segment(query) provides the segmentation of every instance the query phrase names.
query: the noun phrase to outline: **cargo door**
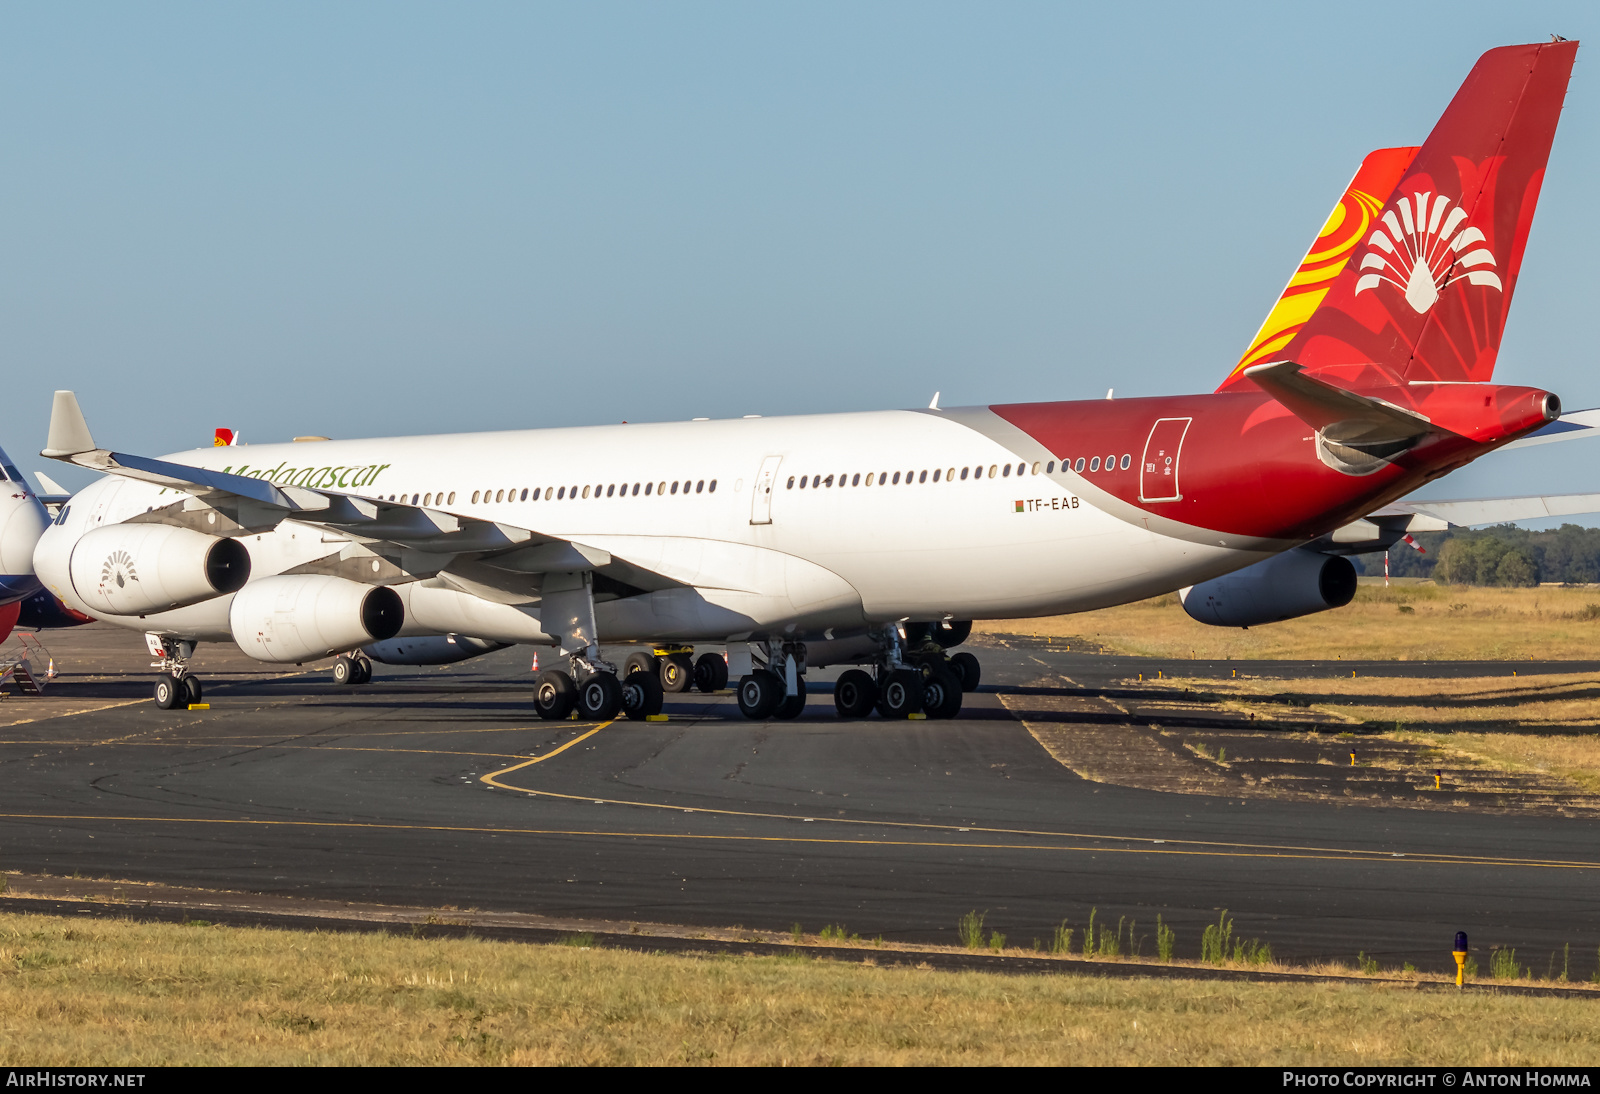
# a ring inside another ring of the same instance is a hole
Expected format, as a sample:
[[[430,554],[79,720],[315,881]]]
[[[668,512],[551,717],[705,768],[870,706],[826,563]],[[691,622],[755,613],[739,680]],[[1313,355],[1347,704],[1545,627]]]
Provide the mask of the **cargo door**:
[[[755,480],[750,521],[751,525],[765,525],[771,523],[771,511],[772,495],[777,479],[778,469],[782,459],[780,454],[766,457]]]
[[[1192,422],[1192,418],[1164,418],[1156,421],[1148,437],[1141,466],[1140,497],[1141,502],[1161,502],[1181,500],[1179,477],[1180,454],[1187,430]]]

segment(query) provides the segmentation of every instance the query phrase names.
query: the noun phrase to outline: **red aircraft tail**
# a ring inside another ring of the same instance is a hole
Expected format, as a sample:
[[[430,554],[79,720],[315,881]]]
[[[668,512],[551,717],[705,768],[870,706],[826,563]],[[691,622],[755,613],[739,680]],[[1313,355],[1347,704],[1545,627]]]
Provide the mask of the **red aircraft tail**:
[[[1481,57],[1415,157],[1367,238],[1298,334],[1275,356],[1313,370],[1333,366],[1370,364],[1404,381],[1490,381],[1577,46],[1576,41],[1495,48]]]

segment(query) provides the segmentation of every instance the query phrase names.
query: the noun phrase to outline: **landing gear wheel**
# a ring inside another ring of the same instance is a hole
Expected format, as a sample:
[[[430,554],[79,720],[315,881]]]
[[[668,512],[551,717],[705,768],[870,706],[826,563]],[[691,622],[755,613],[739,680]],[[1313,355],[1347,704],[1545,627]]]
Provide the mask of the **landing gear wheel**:
[[[797,694],[793,696],[784,695],[773,712],[772,717],[781,720],[791,720],[797,717],[803,712],[806,702],[806,686],[804,678],[797,678]]]
[[[784,697],[785,687],[783,681],[773,673],[764,669],[760,669],[740,679],[737,694],[740,711],[745,717],[756,720],[764,720],[770,717]]]
[[[726,688],[728,680],[728,667],[723,657],[714,653],[701,654],[694,664],[693,679],[695,687],[703,693],[710,694]]]
[[[922,709],[923,679],[919,671],[902,669],[890,673],[882,685],[877,703],[880,713],[887,719],[904,719]]]
[[[175,677],[170,674],[159,674],[154,687],[154,699],[158,708],[165,710],[173,709],[179,705],[182,700],[184,689],[182,683]]]
[[[191,675],[186,675],[179,681],[183,694],[178,705],[185,706],[203,702],[203,688],[198,677]]]
[[[659,714],[663,708],[664,695],[656,671],[635,670],[628,674],[621,684],[623,708],[630,720],[644,720],[649,716]]]
[[[358,657],[354,659],[359,673],[359,678],[354,682],[358,684],[366,684],[371,681],[373,670],[371,661],[365,657]]]
[[[636,671],[646,672],[654,676],[659,674],[660,666],[656,657],[652,654],[641,651],[632,654],[626,659],[623,672],[624,680]]]
[[[679,693],[689,690],[695,669],[687,654],[673,654],[660,659],[660,680],[664,692]]]
[[[577,690],[571,676],[561,670],[547,670],[541,674],[535,692],[534,703],[538,716],[544,720],[565,720],[573,710],[577,700]]]
[[[608,672],[599,672],[589,675],[578,688],[578,706],[582,719],[596,721],[609,721],[617,717],[624,705],[622,688],[615,675]]]
[[[955,717],[961,709],[963,694],[959,679],[953,671],[942,668],[924,682],[923,709],[929,719],[942,719]]]
[[[878,694],[876,683],[868,673],[858,669],[852,669],[842,673],[834,687],[834,703],[841,718],[858,719],[867,717],[877,700]]]
[[[968,693],[977,691],[981,677],[981,667],[977,658],[969,652],[959,652],[949,657],[949,667],[958,677],[962,691]]]
[[[332,678],[335,685],[346,686],[355,684],[359,682],[359,671],[354,660],[347,656],[341,656],[335,659],[332,670]]]

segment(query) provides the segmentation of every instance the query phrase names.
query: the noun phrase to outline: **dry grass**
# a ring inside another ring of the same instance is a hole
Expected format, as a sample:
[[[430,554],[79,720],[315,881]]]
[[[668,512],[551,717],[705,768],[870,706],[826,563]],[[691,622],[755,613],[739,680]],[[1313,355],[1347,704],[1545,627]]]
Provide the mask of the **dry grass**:
[[[1262,711],[1285,699],[1354,723],[1385,728],[1380,737],[1452,752],[1509,773],[1535,771],[1562,779],[1589,793],[1600,791],[1600,681],[1595,674],[1512,676],[1510,667],[1503,676],[1447,679],[1369,677],[1281,680],[1173,680],[1172,686],[1187,686],[1231,699],[1238,708]]]
[[[1005,620],[976,624],[980,633],[1019,634],[1084,639],[1116,651],[1150,656],[1211,659],[1481,660],[1600,659],[1600,589],[1544,587],[1528,589],[1478,588],[1420,583],[1393,586],[1362,584],[1353,604],[1328,612],[1245,630],[1210,627],[1188,618],[1174,594],[1094,612],[1029,620]]]
[[[0,1062],[6,1065],[311,1064],[909,1064],[916,1063],[1585,1065],[1600,1049],[1591,1000],[1429,992],[1354,984],[1257,984],[930,972],[783,958],[692,958],[522,944],[138,924],[14,915],[0,917]]]

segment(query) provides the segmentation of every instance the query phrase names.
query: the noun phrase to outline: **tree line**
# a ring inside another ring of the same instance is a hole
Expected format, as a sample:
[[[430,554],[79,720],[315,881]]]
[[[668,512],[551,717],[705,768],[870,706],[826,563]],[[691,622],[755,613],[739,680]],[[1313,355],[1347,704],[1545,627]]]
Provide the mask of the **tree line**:
[[[1480,529],[1458,529],[1413,535],[1427,553],[1420,553],[1402,542],[1389,550],[1390,575],[1398,577],[1430,577],[1445,583],[1498,586],[1533,586],[1545,581],[1577,584],[1600,583],[1600,530],[1567,523],[1554,530],[1533,531],[1509,524]],[[1382,564],[1377,556],[1366,556],[1364,571],[1381,574]]]

